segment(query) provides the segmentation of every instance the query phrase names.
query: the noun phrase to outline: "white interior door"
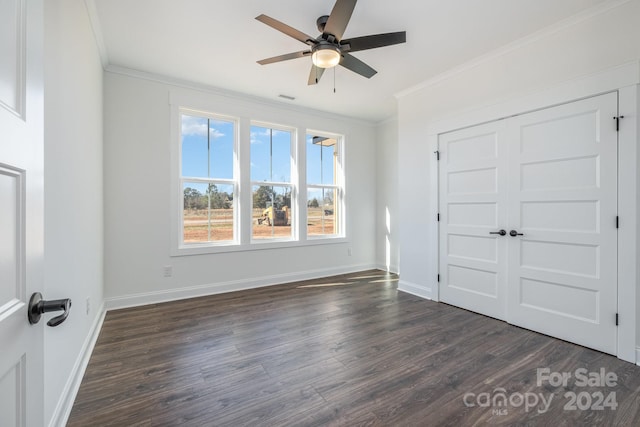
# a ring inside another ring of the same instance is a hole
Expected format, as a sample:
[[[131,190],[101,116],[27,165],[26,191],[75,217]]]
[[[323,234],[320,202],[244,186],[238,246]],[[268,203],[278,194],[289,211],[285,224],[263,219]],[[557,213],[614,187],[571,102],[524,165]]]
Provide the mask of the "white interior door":
[[[440,160],[439,164],[440,190],[440,299],[444,302],[471,310],[485,315],[504,320],[506,309],[506,247],[508,240],[496,233],[507,224],[507,177],[506,162],[508,158],[504,120],[490,123],[441,135],[439,139]]]
[[[609,353],[616,354],[617,262],[617,134],[613,117],[617,115],[617,93],[611,93],[512,118],[509,122],[509,138],[513,148],[510,158],[509,226],[524,236],[509,237],[510,243],[508,273],[508,319],[511,323]]]
[[[617,308],[617,135],[614,118],[617,114],[617,93],[611,93],[441,135],[439,139],[440,262],[440,295],[442,301],[527,328],[612,354],[616,354],[617,338],[615,319]],[[506,235],[489,234],[505,229]]]
[[[43,426],[43,323],[32,326],[27,321],[27,304],[33,291],[42,291],[43,209],[42,62],[42,5],[40,1],[24,0],[0,0],[0,308],[0,426]]]

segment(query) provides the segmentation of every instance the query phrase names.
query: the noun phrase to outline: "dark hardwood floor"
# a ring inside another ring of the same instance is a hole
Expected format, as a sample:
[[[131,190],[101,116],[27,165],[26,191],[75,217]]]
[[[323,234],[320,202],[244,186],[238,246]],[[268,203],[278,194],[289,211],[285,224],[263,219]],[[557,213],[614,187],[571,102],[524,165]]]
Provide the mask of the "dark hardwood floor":
[[[640,426],[640,368],[610,356],[440,303],[431,302],[397,291],[397,277],[376,270],[362,273],[108,312],[68,422],[69,426],[176,426],[299,426],[326,425],[423,426],[510,425],[551,426]],[[572,375],[563,385],[545,379],[538,385],[538,370],[547,368],[552,380],[563,372]],[[595,383],[602,370],[608,376],[609,384]],[[582,385],[582,374],[591,374],[591,385]],[[613,386],[611,374],[618,378]]]

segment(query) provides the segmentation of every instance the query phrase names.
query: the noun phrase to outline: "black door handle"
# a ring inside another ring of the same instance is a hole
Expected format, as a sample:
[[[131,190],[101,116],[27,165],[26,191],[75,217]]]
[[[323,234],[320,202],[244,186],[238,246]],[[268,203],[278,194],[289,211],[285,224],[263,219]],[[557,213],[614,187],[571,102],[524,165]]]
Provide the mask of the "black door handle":
[[[504,236],[508,233],[503,229],[500,230],[496,232],[489,232],[489,234],[497,234],[501,236]]]
[[[71,299],[64,299],[44,301],[40,292],[35,292],[30,299],[28,309],[28,319],[30,324],[38,324],[43,313],[65,310],[61,315],[53,318],[47,322],[48,326],[53,327],[57,326],[64,322],[67,318],[71,307]]]
[[[515,230],[512,230],[509,232],[510,236],[514,237],[517,236],[521,236],[525,235],[523,233],[519,233]]]

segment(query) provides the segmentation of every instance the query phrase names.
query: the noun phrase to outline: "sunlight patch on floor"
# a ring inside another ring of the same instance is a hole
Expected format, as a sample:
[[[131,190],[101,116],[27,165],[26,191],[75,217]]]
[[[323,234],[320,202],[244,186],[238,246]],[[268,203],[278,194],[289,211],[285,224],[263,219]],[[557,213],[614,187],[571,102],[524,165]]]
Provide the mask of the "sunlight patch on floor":
[[[400,280],[397,278],[388,278],[390,279],[386,279],[370,281],[369,283],[383,283],[396,282]]]
[[[348,285],[352,285],[355,283],[347,282],[342,282],[340,283],[334,283],[316,284],[304,285],[296,287],[299,289],[302,288],[313,288],[324,287],[343,286]]]
[[[361,276],[350,278],[348,279],[350,280],[358,280],[374,278],[381,278],[386,276],[382,275],[378,274],[379,275]]]

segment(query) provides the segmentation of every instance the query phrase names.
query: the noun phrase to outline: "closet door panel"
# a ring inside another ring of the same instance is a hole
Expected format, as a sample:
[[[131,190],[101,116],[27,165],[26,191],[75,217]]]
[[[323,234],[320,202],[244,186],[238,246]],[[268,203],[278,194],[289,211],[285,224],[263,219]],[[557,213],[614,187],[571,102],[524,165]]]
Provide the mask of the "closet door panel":
[[[511,323],[606,352],[614,354],[616,350],[615,316],[617,304],[617,235],[615,222],[617,213],[617,134],[613,117],[617,115],[617,94],[611,93],[511,118],[507,124],[511,150],[509,162],[509,229],[523,235],[509,236],[507,320]]]
[[[440,191],[439,197],[440,221],[440,298],[444,302],[499,319],[505,319],[506,297],[505,291],[506,279],[506,251],[507,237],[492,233],[506,226],[506,166],[507,156],[503,120],[491,123],[440,135],[439,140],[440,159],[439,163]]]

